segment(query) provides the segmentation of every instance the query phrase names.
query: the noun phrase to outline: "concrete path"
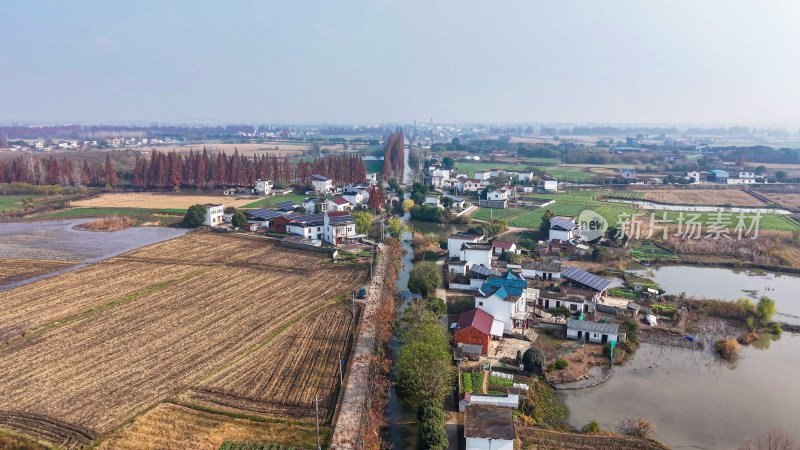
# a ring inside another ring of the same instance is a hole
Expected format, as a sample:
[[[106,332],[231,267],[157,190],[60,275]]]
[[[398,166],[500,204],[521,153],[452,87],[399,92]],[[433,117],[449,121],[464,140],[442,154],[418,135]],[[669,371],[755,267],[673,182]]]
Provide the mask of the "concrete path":
[[[350,360],[340,407],[335,419],[333,435],[329,449],[354,449],[361,448],[360,438],[363,434],[363,429],[366,425],[368,404],[371,395],[370,376],[372,356],[376,353],[376,338],[377,330],[363,319],[370,317],[378,308],[383,286],[383,272],[386,267],[386,254],[382,251],[384,247],[382,243],[379,247],[379,259],[375,266],[375,272],[369,286],[365,300],[365,307],[357,331],[356,342]]]

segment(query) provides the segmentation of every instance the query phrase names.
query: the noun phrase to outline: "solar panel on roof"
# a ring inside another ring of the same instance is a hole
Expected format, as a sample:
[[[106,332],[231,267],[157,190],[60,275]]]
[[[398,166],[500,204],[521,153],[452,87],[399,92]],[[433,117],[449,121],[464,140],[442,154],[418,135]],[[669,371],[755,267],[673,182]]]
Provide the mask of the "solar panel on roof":
[[[493,270],[482,265],[474,265],[470,267],[470,270],[480,275],[489,276],[501,276],[500,272]]]
[[[263,209],[257,209],[246,212],[252,216],[264,220],[268,220],[273,219],[279,217],[283,215],[281,212],[262,208]]]
[[[300,206],[291,201],[283,201],[285,202],[280,202],[276,204],[276,207],[287,210],[292,210]]]
[[[566,230],[570,230],[576,228],[577,224],[571,220],[559,217],[555,217],[550,220],[551,228],[555,226],[559,227]]]
[[[612,283],[611,282],[600,277],[573,266],[566,269],[562,274],[562,276],[576,282],[587,286],[598,291],[603,291],[609,287]]]

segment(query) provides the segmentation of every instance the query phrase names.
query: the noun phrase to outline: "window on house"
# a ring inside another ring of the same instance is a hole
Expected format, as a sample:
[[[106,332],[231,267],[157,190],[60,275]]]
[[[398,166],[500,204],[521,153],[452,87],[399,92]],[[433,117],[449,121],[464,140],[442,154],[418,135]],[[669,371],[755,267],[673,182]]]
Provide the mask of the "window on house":
[[[479,303],[479,306],[483,306],[484,304],[481,300]]]

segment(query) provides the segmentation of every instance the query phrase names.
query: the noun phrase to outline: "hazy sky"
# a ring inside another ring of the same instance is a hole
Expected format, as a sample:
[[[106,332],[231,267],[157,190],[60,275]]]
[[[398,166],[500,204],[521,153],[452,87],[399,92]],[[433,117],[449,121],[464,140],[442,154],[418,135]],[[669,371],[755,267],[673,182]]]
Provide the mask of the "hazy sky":
[[[197,122],[370,123],[409,121],[520,123],[524,122],[800,124],[800,1],[605,0],[491,1],[277,1],[273,2],[199,1],[62,1],[4,0],[0,5],[0,122],[113,122],[144,121]]]

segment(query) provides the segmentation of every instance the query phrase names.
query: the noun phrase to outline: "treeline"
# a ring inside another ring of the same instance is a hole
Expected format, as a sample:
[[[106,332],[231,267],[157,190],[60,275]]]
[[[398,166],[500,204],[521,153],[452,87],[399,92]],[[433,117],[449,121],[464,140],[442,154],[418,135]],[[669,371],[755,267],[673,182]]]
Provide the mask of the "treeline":
[[[366,171],[362,158],[357,155],[334,155],[309,161],[301,160],[297,163],[291,163],[288,158],[262,156],[248,157],[240,154],[235,150],[233,155],[229,156],[224,152],[210,155],[205,149],[201,152],[190,151],[187,157],[174,151],[167,153],[153,150],[149,159],[137,155],[133,172],[116,172],[108,152],[104,163],[97,161],[90,163],[85,159],[78,165],[68,158],[21,156],[13,159],[9,162],[0,162],[0,183],[28,183],[33,185],[88,186],[116,186],[119,179],[129,181],[137,188],[155,188],[160,189],[187,186],[209,189],[220,186],[252,186],[257,179],[271,180],[276,184],[310,185],[311,175],[318,174],[331,178],[337,184],[365,182]]]
[[[39,186],[49,185],[70,186],[106,185],[116,186],[118,178],[109,154],[107,152],[104,164],[98,161],[89,163],[85,158],[81,164],[74,164],[72,160],[68,158],[57,159],[52,156],[39,158],[31,155],[17,157],[8,162],[0,162],[0,183],[26,183]]]
[[[758,146],[742,147],[731,146],[721,147],[714,147],[714,150],[718,150],[722,159],[728,161],[736,161],[742,156],[746,162],[795,164],[800,164],[800,149],[790,148],[774,148],[769,146],[759,145]]]
[[[403,130],[400,127],[396,132],[392,133],[387,141],[384,157],[384,161],[381,173],[382,173],[383,179],[398,178],[402,179],[405,157],[405,139]]]
[[[251,157],[239,155],[237,149],[230,157],[224,152],[210,155],[205,149],[201,152],[190,151],[187,157],[173,151],[168,153],[153,151],[149,159],[137,157],[131,181],[134,186],[140,188],[160,188],[186,186],[194,186],[200,188],[212,188],[216,186],[251,186],[259,179],[272,181],[276,184],[290,185],[288,184],[309,185],[312,175],[317,174],[332,178],[335,184],[360,183],[366,181],[366,171],[362,158],[357,155],[334,155],[309,161],[302,159],[294,165],[286,158],[270,157],[266,155]]]

